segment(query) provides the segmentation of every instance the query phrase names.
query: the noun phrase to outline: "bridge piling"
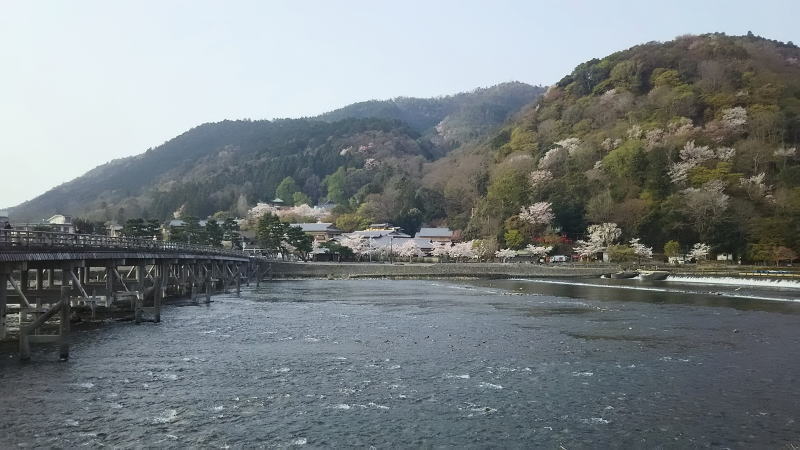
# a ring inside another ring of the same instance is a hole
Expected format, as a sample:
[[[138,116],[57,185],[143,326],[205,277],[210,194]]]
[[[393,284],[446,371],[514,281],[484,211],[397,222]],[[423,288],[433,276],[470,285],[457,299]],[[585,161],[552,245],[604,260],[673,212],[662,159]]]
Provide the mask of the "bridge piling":
[[[4,339],[6,335],[6,323],[7,301],[7,292],[8,274],[5,268],[0,264],[0,339]]]

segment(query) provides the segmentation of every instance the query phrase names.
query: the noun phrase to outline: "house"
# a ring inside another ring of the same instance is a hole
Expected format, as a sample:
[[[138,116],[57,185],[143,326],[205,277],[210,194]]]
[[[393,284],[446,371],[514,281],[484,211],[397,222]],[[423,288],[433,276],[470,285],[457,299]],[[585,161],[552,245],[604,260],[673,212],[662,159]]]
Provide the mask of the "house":
[[[374,229],[366,229],[368,230],[355,231],[346,235],[346,237],[362,238],[377,239],[386,236],[391,236],[395,238],[410,238],[411,236],[407,234],[403,233],[397,229],[382,229],[378,230]]]
[[[415,234],[415,238],[428,240],[433,242],[440,243],[452,243],[453,239],[453,231],[448,228],[443,228],[421,228],[419,232]]]
[[[388,223],[373,223],[375,224],[370,224],[368,228],[365,230],[370,231],[388,231],[395,230],[399,229],[399,227],[395,227]]]
[[[105,226],[108,237],[118,237],[122,236],[122,231],[124,227],[120,225],[113,221],[111,221],[106,223],[106,226]]]
[[[75,234],[75,227],[72,221],[72,217],[67,215],[57,214],[47,219],[37,223],[29,223],[17,224],[14,228],[21,231],[46,231],[62,233]]]
[[[269,202],[267,203],[272,206],[276,208],[280,208],[286,205],[286,202],[280,198],[276,197],[276,198]]]
[[[342,234],[343,232],[337,228],[331,223],[294,223],[290,225],[294,227],[299,227],[307,234],[313,237],[316,242],[325,242],[334,238]]]

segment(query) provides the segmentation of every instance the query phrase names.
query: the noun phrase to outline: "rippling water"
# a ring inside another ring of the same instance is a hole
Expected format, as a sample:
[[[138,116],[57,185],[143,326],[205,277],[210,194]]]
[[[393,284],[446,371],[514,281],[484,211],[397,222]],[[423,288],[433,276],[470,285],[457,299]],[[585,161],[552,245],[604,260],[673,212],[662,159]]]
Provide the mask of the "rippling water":
[[[296,447],[530,447],[569,448],[692,447],[777,448],[800,444],[800,304],[730,297],[711,290],[671,290],[614,289],[583,283],[554,284],[522,280],[476,281],[305,280],[272,282],[258,290],[244,291],[241,298],[218,296],[210,306],[167,306],[161,324],[111,323],[77,332],[69,363],[57,363],[53,348],[35,347],[32,364],[19,364],[9,349],[0,349],[0,447]]]

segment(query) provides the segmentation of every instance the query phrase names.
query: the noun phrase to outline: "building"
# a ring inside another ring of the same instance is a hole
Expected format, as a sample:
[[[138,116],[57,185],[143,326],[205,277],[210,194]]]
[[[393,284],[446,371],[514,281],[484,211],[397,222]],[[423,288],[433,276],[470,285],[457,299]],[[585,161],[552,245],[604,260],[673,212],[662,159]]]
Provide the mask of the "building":
[[[290,225],[294,227],[299,227],[307,234],[313,237],[316,242],[326,242],[344,233],[335,227],[332,223],[294,223]]]
[[[72,221],[72,217],[67,215],[57,214],[50,217],[50,218],[37,223],[24,223],[15,225],[14,229],[22,231],[45,231],[62,233],[75,234],[75,227]]]
[[[421,228],[419,232],[415,234],[415,238],[427,240],[437,243],[452,243],[453,239],[453,231],[448,228]]]
[[[124,227],[120,225],[113,221],[111,221],[106,223],[106,232],[109,237],[122,237],[122,231]]]
[[[10,221],[8,214],[6,211],[0,211],[0,229],[2,229],[11,228]]]

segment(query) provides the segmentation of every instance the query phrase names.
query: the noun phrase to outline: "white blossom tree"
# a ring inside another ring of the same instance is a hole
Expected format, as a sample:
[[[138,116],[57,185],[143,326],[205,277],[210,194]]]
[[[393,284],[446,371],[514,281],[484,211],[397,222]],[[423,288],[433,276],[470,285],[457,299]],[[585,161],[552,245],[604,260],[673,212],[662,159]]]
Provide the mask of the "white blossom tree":
[[[721,121],[724,127],[734,131],[741,131],[747,123],[748,120],[746,108],[738,106],[733,108],[726,109],[722,111],[722,117]]]
[[[409,259],[409,263],[413,258],[423,255],[421,251],[413,239],[407,239],[407,241],[402,244],[397,248],[396,253],[399,257],[406,257]]]
[[[356,255],[360,258],[364,256],[369,255],[371,249],[368,240],[358,237],[352,237],[348,236],[341,239],[340,241],[340,245],[350,248],[353,252]]]
[[[450,255],[458,261],[460,259],[471,259],[476,257],[477,253],[475,252],[473,247],[474,241],[469,241],[457,243],[452,246],[450,251]]]
[[[747,178],[742,178],[739,180],[740,184],[747,194],[750,199],[753,200],[763,197],[768,193],[769,189],[764,182],[766,174],[762,172],[758,174]]]
[[[526,207],[522,207],[519,215],[520,219],[534,225],[550,225],[555,218],[554,214],[552,211],[552,203],[548,202],[538,202]]]
[[[555,145],[560,147],[566,150],[570,156],[574,154],[579,148],[581,144],[581,140],[576,137],[570,137],[554,143]]]
[[[719,221],[726,210],[727,209],[730,197],[724,193],[725,183],[720,180],[713,180],[698,188],[688,188],[681,191],[684,201],[684,211],[692,220],[697,230],[703,234]]]
[[[720,147],[715,150],[717,159],[721,161],[731,161],[736,154],[736,150],[731,147]]]
[[[640,238],[635,238],[630,240],[630,245],[633,250],[635,255],[640,259],[652,259],[653,253],[653,247],[648,247],[640,242]]]
[[[495,252],[495,256],[501,259],[504,263],[510,258],[515,258],[518,254],[518,252],[512,249],[511,249],[505,248],[507,249],[502,249]]]
[[[555,147],[555,148],[548,150],[545,154],[539,161],[538,166],[541,169],[552,169],[557,167],[561,165],[565,162],[568,155],[568,151],[561,147]]]
[[[553,179],[553,175],[551,171],[547,170],[534,170],[529,174],[528,179],[531,187],[536,187],[548,182]]]
[[[698,166],[704,162],[714,158],[716,153],[708,146],[697,146],[693,140],[686,143],[679,153],[680,161],[672,164],[669,170],[669,175],[672,182],[677,184],[686,180],[691,169]]]
[[[796,147],[792,147],[788,148],[784,147],[780,147],[774,151],[774,156],[783,159],[783,167],[786,167],[787,160],[795,157],[797,153],[796,151]]]
[[[582,257],[590,257],[606,250],[609,246],[614,244],[622,235],[622,231],[616,223],[605,222],[607,223],[591,225],[587,228],[587,240],[577,240],[573,250]]]
[[[451,244],[441,243],[436,245],[435,243],[430,255],[440,258],[448,258],[451,254]]]
[[[689,256],[697,261],[705,260],[709,254],[711,249],[709,245],[704,243],[695,243],[689,253]]]
[[[525,250],[532,254],[534,257],[542,258],[546,257],[549,252],[554,248],[551,246],[539,246],[530,244],[526,246]]]

